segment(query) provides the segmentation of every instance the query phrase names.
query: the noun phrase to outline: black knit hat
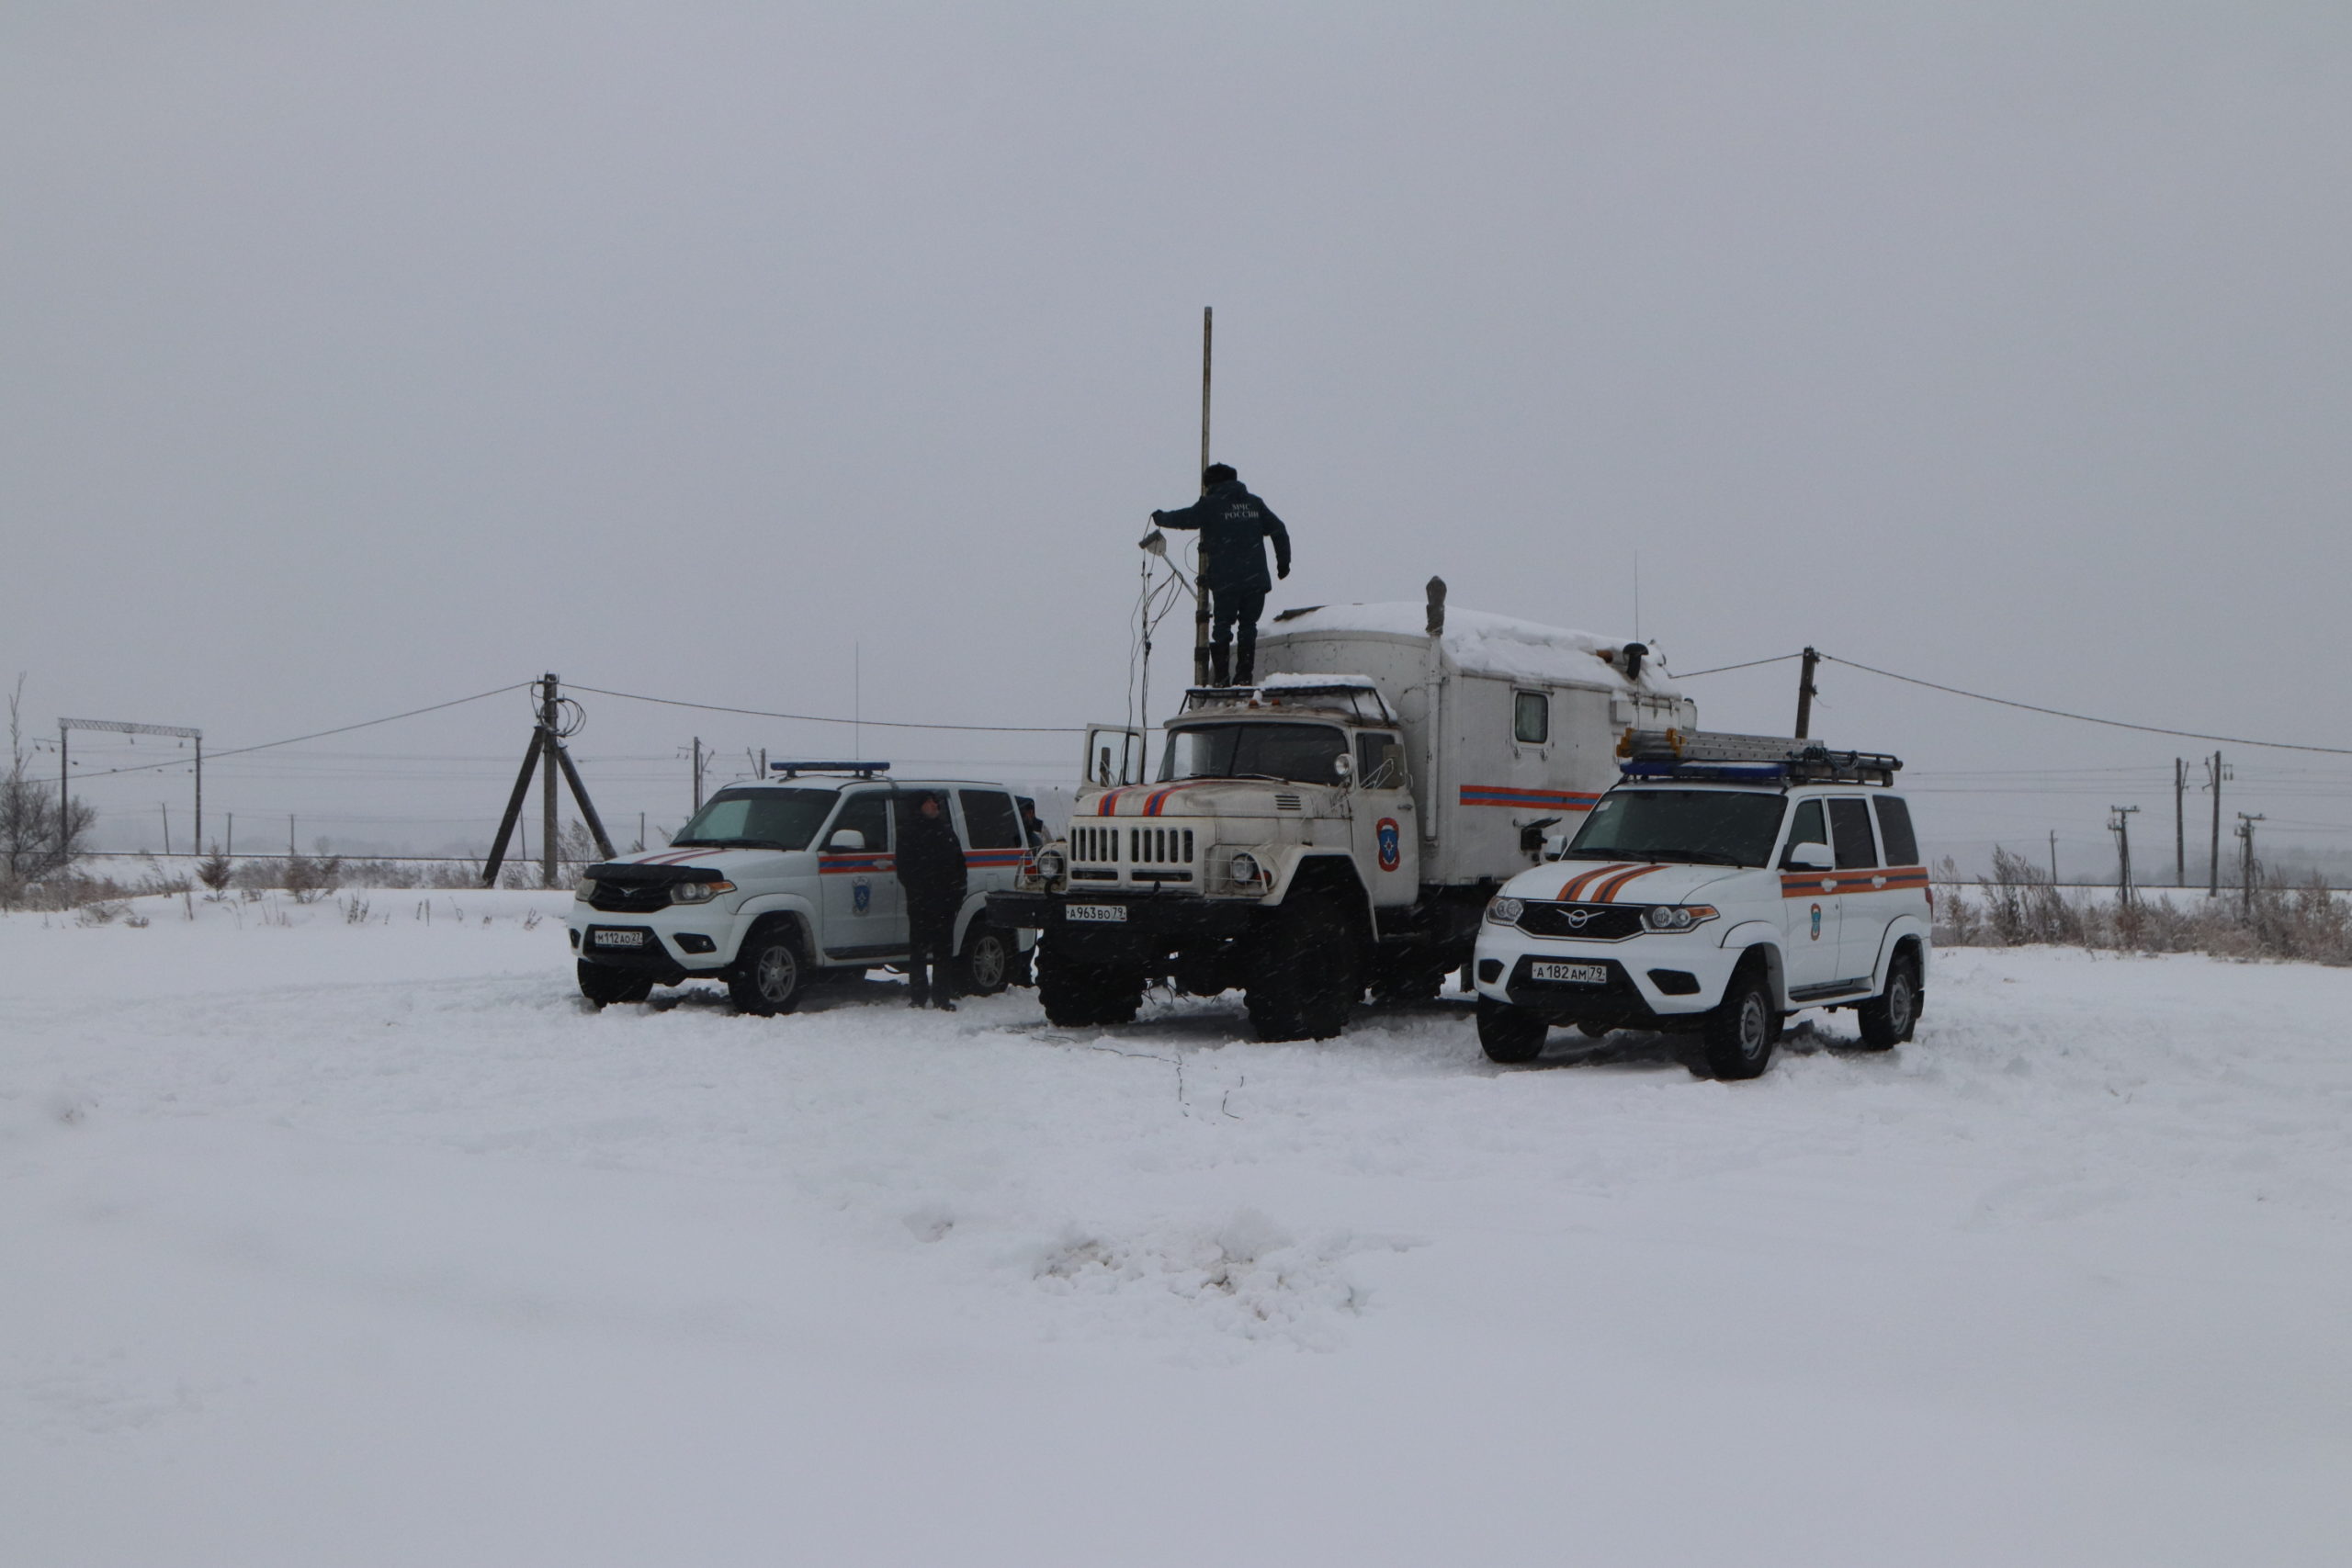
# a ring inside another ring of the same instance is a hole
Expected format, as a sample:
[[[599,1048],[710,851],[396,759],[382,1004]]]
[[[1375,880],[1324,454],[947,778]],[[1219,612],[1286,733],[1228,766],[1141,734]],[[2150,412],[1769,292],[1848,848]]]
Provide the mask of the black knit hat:
[[[1231,467],[1223,463],[1215,463],[1207,467],[1203,473],[1204,487],[1212,487],[1218,484],[1238,479],[1238,472]]]

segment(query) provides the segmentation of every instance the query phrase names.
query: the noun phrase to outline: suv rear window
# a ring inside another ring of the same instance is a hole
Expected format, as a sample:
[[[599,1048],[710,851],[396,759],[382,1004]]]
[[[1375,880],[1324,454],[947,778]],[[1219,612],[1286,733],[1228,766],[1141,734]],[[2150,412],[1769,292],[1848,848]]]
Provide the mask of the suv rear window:
[[[967,845],[973,849],[1024,848],[1025,839],[1011,796],[996,791],[967,790],[958,791],[967,833]]]
[[[1826,803],[1833,836],[1836,868],[1853,869],[1874,867],[1879,863],[1871,833],[1870,807],[1865,800],[1858,798],[1830,798]]]
[[[1917,839],[1905,799],[1880,795],[1873,798],[1881,837],[1884,845],[1888,865],[1909,866],[1920,863]]]

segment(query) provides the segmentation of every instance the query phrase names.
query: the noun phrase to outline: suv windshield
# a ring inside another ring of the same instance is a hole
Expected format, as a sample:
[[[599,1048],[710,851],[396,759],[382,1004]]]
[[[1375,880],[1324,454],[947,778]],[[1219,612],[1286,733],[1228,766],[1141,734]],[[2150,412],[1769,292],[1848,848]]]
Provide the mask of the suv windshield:
[[[1199,778],[1230,778],[1256,776],[1323,784],[1340,783],[1336,762],[1347,750],[1346,734],[1333,727],[1311,724],[1243,722],[1191,726],[1170,731],[1159,780],[1163,783]]]
[[[1784,798],[1781,795],[1713,790],[1642,789],[1611,791],[1593,808],[1563,858],[1690,863],[1759,867],[1768,864],[1783,813]]]
[[[673,847],[757,847],[786,851],[805,850],[840,797],[832,789],[724,789],[707,801],[672,841]]]

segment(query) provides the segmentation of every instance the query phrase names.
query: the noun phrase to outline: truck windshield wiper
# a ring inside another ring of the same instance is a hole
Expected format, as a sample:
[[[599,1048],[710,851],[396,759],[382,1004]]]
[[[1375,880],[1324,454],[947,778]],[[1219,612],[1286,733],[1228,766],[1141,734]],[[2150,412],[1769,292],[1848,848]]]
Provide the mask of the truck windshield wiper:
[[[778,841],[761,839],[741,838],[714,839],[690,838],[672,840],[671,848],[688,847],[752,847],[770,849],[788,852],[791,847]]]

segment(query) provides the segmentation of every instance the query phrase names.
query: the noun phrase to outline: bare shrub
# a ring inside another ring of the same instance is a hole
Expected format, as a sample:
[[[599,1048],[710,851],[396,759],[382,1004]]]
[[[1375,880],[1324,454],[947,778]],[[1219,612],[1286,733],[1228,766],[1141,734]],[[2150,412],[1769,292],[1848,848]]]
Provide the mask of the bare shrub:
[[[343,863],[340,857],[322,853],[317,856],[305,855],[297,851],[287,858],[280,869],[280,886],[300,904],[307,905],[315,902],[336,889],[341,881]]]
[[[96,819],[96,810],[77,797],[61,803],[58,786],[33,775],[31,758],[21,733],[20,703],[24,682],[21,674],[8,695],[9,751],[6,774],[0,774],[0,907],[43,907],[28,893],[29,885],[68,870],[85,850],[87,836]]]
[[[2031,943],[2081,944],[2086,936],[2083,912],[2067,902],[2044,872],[2030,859],[1996,846],[1993,874],[1977,878],[1985,902],[1985,923],[1994,943],[2006,946]]]

